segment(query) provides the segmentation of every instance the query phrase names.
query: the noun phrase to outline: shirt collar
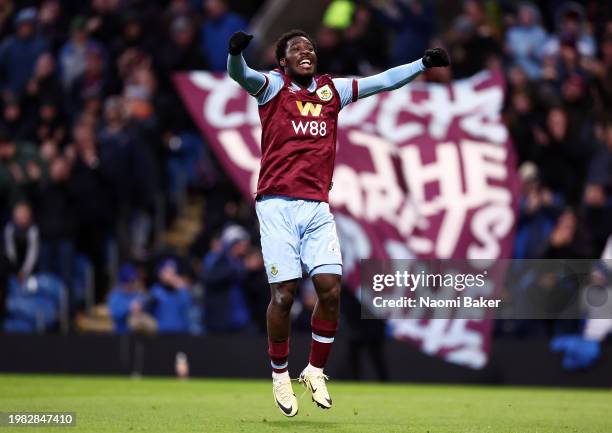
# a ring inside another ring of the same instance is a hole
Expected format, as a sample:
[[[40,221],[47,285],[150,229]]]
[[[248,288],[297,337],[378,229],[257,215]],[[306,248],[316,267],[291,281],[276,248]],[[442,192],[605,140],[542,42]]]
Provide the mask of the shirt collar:
[[[310,84],[306,90],[309,92],[313,92],[316,90],[317,86],[316,80],[313,76],[313,78]],[[301,87],[297,84],[295,82],[291,82],[291,88],[296,91],[302,90],[302,87]]]

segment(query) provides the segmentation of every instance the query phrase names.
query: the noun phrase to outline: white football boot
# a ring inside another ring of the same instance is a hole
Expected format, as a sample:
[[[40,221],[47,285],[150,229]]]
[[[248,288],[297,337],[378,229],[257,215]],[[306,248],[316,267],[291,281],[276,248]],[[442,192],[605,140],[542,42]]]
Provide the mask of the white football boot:
[[[285,416],[292,417],[296,415],[298,411],[298,404],[297,399],[292,389],[291,380],[288,374],[284,374],[279,377],[273,379],[273,393],[275,404]]]
[[[321,408],[326,409],[330,409],[332,405],[332,401],[329,394],[325,383],[329,378],[322,371],[314,372],[307,368],[299,375],[299,382],[311,393],[313,402],[314,402]]]

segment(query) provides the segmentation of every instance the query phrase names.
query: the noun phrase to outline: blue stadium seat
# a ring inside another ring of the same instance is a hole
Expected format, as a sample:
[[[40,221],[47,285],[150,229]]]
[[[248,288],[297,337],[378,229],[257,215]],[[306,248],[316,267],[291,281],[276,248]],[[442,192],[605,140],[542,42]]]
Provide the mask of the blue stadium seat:
[[[6,304],[7,318],[4,324],[4,330],[8,332],[43,332],[57,326],[67,313],[66,308],[66,295],[62,280],[51,274],[38,274],[21,283],[15,278],[10,278]]]

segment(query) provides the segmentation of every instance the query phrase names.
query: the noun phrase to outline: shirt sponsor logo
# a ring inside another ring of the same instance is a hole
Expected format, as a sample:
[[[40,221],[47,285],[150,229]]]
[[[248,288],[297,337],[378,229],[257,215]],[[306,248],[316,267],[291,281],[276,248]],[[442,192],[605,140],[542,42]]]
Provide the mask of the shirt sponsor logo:
[[[305,104],[301,101],[296,101],[296,104],[301,115],[304,116],[308,116],[319,117],[321,112],[322,106],[321,104],[314,104],[310,102],[306,102]]]

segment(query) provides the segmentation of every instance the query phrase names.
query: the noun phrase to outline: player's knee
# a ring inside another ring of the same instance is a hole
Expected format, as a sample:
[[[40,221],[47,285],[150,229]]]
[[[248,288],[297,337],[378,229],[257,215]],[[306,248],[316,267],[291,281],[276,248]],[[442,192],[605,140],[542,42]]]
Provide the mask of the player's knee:
[[[340,296],[340,284],[335,284],[324,289],[319,291],[319,302],[328,309],[333,309],[338,307]]]
[[[289,312],[292,306],[294,299],[294,290],[288,286],[280,285],[272,290],[271,304],[275,307],[281,309],[282,311]]]
[[[313,276],[313,281],[317,290],[319,302],[325,307],[334,307],[339,303],[341,288],[341,281],[340,276],[327,274],[317,274]]]

